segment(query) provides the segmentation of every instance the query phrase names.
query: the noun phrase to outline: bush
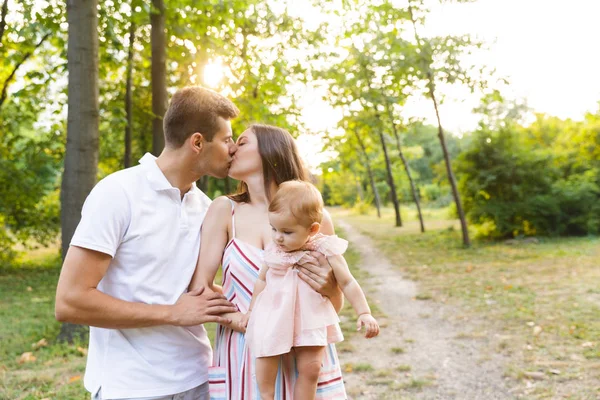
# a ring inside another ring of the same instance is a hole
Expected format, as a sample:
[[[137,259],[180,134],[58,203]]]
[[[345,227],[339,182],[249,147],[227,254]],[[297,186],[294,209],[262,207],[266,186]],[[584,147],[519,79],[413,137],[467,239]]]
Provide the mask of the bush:
[[[582,156],[570,148],[567,154],[548,147],[526,137],[518,127],[505,125],[494,131],[482,129],[474,135],[469,147],[457,160],[456,169],[460,177],[460,190],[467,215],[470,221],[477,225],[478,236],[496,238],[536,235],[573,235],[596,234],[600,231],[600,164],[583,160]],[[566,134],[559,131],[557,135]]]

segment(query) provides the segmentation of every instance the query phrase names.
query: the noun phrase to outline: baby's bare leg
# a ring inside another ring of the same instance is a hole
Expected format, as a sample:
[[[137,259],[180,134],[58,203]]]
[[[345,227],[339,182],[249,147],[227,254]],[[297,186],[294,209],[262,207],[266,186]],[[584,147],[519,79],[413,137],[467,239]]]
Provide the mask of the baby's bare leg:
[[[274,398],[275,384],[277,375],[279,360],[280,356],[274,356],[270,357],[262,357],[256,358],[255,367],[256,365],[256,376],[261,398],[261,400],[273,400]]]
[[[325,347],[323,346],[304,346],[300,347],[295,347],[297,369],[299,374],[294,389],[294,400],[311,400],[315,399],[318,380],[321,368]]]

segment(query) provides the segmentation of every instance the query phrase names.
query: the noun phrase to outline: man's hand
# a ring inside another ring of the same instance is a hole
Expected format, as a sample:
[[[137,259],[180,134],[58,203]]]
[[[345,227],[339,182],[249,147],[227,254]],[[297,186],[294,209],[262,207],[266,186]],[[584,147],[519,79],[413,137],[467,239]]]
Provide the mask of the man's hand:
[[[316,291],[322,295],[330,298],[337,295],[340,292],[332,268],[324,255],[318,252],[310,252],[307,256],[303,257],[298,266],[299,273],[299,277],[312,287]]]
[[[183,294],[173,307],[172,320],[172,325],[183,326],[190,326],[202,324],[209,322],[215,322],[221,324],[231,324],[231,319],[222,316],[222,314],[237,312],[237,308],[222,295],[218,293],[205,291],[205,287],[202,287]]]

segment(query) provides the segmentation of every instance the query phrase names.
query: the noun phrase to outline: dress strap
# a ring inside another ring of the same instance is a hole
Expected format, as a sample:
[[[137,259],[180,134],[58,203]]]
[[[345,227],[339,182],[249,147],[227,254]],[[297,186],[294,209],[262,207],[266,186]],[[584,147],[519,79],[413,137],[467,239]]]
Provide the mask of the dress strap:
[[[231,239],[235,238],[235,202],[231,199],[229,199],[232,209],[231,215],[232,220],[231,224],[232,228],[232,237]]]

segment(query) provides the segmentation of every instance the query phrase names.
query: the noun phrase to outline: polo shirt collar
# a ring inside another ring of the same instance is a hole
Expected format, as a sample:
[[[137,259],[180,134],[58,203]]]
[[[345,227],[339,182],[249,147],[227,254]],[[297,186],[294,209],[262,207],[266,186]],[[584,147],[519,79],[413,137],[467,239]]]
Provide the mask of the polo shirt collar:
[[[145,167],[147,172],[146,175],[151,187],[156,191],[159,191],[175,189],[167,179],[162,171],[159,167],[156,162],[157,157],[150,153],[146,153],[138,162]],[[187,193],[191,195],[196,195],[201,192],[194,181],[191,188]]]

